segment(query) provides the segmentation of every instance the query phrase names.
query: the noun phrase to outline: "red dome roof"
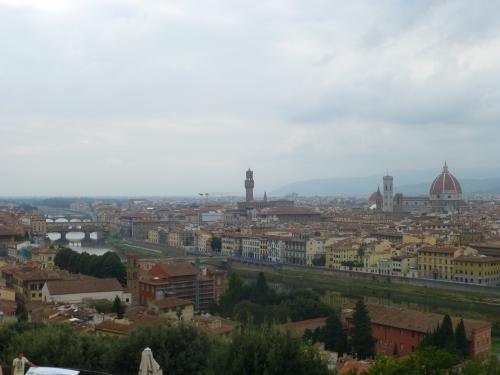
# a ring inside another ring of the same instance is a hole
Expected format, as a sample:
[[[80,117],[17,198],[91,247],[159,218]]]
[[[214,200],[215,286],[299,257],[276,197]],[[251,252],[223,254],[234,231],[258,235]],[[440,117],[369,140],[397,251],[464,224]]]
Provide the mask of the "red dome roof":
[[[460,184],[456,178],[450,173],[449,173],[446,161],[442,173],[438,176],[437,176],[431,186],[430,191],[430,195],[455,194],[462,194],[462,190]]]
[[[378,188],[378,190],[376,192],[372,193],[370,197],[369,198],[369,202],[373,202],[382,201],[383,199],[383,198],[380,192],[380,188]]]

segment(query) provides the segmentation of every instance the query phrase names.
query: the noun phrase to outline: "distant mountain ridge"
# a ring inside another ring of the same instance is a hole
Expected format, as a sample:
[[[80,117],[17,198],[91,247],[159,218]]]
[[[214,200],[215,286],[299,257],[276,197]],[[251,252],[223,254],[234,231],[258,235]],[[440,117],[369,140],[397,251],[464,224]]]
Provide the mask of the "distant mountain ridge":
[[[290,183],[271,192],[273,196],[284,196],[292,193],[296,193],[302,196],[355,196],[368,195],[377,190],[377,187],[382,185],[382,174],[362,177],[342,178],[312,179]],[[486,178],[481,176],[493,175],[492,170],[478,169],[459,169],[456,171],[451,171],[458,179],[461,185],[464,194],[493,194],[500,193],[500,177]],[[391,173],[394,177],[394,184],[395,192],[402,193],[406,195],[428,195],[431,183],[440,172],[426,170],[424,171],[404,171]]]

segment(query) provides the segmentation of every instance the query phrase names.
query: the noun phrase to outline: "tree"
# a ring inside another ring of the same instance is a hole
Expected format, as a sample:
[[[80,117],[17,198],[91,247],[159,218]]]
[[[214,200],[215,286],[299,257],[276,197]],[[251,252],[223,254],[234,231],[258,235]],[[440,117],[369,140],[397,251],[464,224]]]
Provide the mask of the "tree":
[[[457,354],[465,358],[468,354],[468,342],[466,337],[466,333],[463,319],[461,319],[455,331],[455,345],[457,352]]]
[[[102,255],[103,256],[91,255],[84,253],[80,254],[68,248],[63,247],[57,252],[55,259],[55,263],[59,268],[67,270],[72,273],[80,273],[101,278],[116,278],[123,286],[126,282],[126,268],[116,253],[109,251]]]
[[[255,374],[289,374],[300,375],[304,374],[319,375],[328,375],[328,370],[317,352],[313,348],[297,339],[292,338],[289,334],[283,332],[276,328],[267,326],[255,327],[249,326],[241,333],[235,333],[227,344],[217,347],[210,359],[208,370],[208,375],[231,374],[242,374],[246,375]]]
[[[178,320],[181,320],[183,314],[183,310],[182,307],[177,307],[176,311],[176,315]]]
[[[213,237],[211,243],[211,247],[213,252],[219,253],[221,252],[221,248],[222,242],[221,237]]]
[[[256,282],[252,289],[252,291],[250,296],[250,300],[255,303],[264,305],[272,302],[274,295],[273,291],[269,287],[266,280],[265,276],[263,272],[259,272]]]
[[[113,302],[113,312],[115,312],[118,318],[119,319],[123,319],[123,318],[125,311],[125,307],[123,306],[121,301],[119,297],[117,296],[116,296]]]
[[[352,319],[352,324],[353,326],[351,330],[352,341],[351,343],[353,351],[361,358],[373,357],[376,340],[373,338],[371,330],[371,321],[366,306],[361,298],[356,304]]]
[[[115,339],[116,343],[103,359],[105,370],[113,374],[128,375],[137,374],[141,357],[140,354],[145,347],[151,348],[157,361],[163,370],[163,374],[206,374],[208,362],[211,357],[215,341],[206,334],[199,331],[196,327],[181,324],[177,326],[149,326],[132,331],[130,335],[120,340]]]
[[[226,317],[232,316],[235,305],[241,301],[247,298],[249,293],[249,289],[243,282],[236,273],[232,273],[229,279],[228,286],[225,292],[220,296],[219,301],[217,305],[213,306],[213,312],[218,313]]]
[[[455,337],[454,333],[453,326],[450,316],[446,314],[443,319],[439,336],[439,347],[443,348],[449,352],[454,353],[456,352]]]
[[[312,260],[312,264],[315,266],[325,266],[326,262],[326,257],[323,253],[323,255],[319,255],[315,256]]]
[[[370,367],[366,372],[363,372],[364,375],[399,375],[403,374],[408,375],[433,375],[454,374],[450,370],[459,362],[459,358],[455,355],[451,354],[444,350],[433,347],[430,347],[421,349],[415,354],[402,358],[391,357],[389,358],[382,358],[377,361],[374,366]]]
[[[500,374],[500,362],[493,356],[488,360],[481,358],[475,358],[467,362],[463,368],[460,374],[463,375],[496,375]]]
[[[328,318],[325,325],[321,331],[320,336],[325,345],[325,349],[337,352],[342,355],[348,351],[346,334],[341,323],[340,319],[336,313],[331,313]]]
[[[18,321],[21,322],[27,322],[29,317],[29,315],[25,305],[24,302],[20,301],[16,303],[16,316]]]
[[[441,324],[437,326],[435,330],[431,333],[427,334],[422,341],[420,345],[422,348],[429,347],[435,347],[443,349],[449,352],[454,354],[456,353],[460,354],[460,350],[457,350],[457,339],[456,335],[453,330],[453,327],[451,319],[449,315],[445,315]],[[465,339],[465,346],[462,342],[462,350],[467,350],[467,346],[465,337],[465,329],[463,326],[464,332],[460,333],[461,337],[461,340]]]

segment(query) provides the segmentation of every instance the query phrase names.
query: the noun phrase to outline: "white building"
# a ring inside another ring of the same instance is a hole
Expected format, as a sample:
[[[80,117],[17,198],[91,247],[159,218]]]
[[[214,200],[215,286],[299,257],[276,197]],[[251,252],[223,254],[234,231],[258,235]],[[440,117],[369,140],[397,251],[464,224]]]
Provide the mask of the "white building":
[[[244,257],[257,259],[261,259],[261,254],[262,252],[261,247],[261,242],[265,241],[259,237],[255,237],[253,236],[251,237],[243,237],[242,240],[242,256]]]
[[[121,284],[115,279],[111,278],[105,279],[89,278],[84,279],[47,281],[42,288],[42,301],[46,303],[82,303],[85,299],[114,301],[117,295],[121,301],[127,304],[131,304],[131,294],[125,292]]]
[[[274,262],[281,263],[285,262],[285,245],[284,241],[280,238],[275,238],[269,237],[267,240],[267,260]]]

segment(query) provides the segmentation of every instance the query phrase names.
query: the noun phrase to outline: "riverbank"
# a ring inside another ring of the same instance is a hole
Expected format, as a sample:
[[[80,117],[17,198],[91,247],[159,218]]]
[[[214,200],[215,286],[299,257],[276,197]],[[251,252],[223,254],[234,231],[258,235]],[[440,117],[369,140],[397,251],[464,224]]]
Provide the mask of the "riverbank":
[[[362,297],[373,302],[453,315],[461,315],[466,318],[490,321],[493,326],[493,332],[495,336],[500,337],[500,298],[496,294],[490,295],[470,292],[394,283],[386,281],[374,280],[369,280],[346,276],[341,276],[334,274],[320,274],[299,270],[282,269],[236,262],[231,262],[231,272],[235,272],[245,278],[255,278],[259,272],[264,272],[270,282],[280,284],[288,288],[311,288],[317,290],[330,300],[332,304],[339,304],[349,299]]]
[[[132,245],[123,240],[115,240],[109,239],[105,241],[106,245],[113,249],[117,253],[120,258],[125,259],[128,253],[132,252],[136,254],[142,258],[156,258],[164,256],[161,251],[144,247]]]
[[[174,257],[185,256],[186,252],[182,249],[165,247],[165,246],[150,243],[142,241],[125,240],[111,239],[107,239],[106,244],[114,250],[121,258],[125,259],[128,252],[133,252],[141,258],[151,258]]]

